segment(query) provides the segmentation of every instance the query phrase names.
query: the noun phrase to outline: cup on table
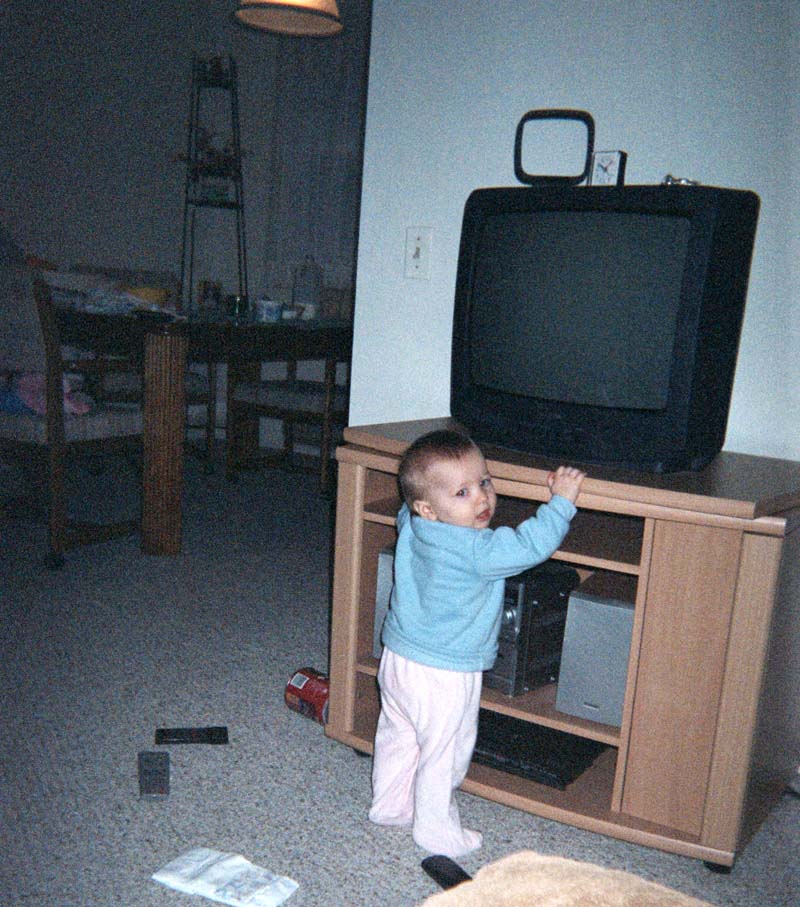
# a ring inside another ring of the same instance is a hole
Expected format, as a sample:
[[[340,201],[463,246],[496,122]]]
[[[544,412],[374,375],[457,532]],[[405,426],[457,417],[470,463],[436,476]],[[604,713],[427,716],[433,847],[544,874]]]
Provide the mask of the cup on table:
[[[280,302],[263,297],[254,300],[253,309],[254,321],[263,323],[280,321],[282,316],[282,305]]]

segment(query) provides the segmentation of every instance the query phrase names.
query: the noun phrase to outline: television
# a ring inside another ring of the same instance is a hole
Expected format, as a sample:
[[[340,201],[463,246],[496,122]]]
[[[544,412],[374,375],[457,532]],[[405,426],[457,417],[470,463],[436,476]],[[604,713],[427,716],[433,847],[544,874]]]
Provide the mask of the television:
[[[605,464],[646,472],[670,472],[702,469],[723,448],[760,202],[754,192],[693,185],[590,187],[549,185],[541,187],[482,188],[471,192],[464,209],[455,292],[451,371],[451,413],[477,440],[574,463]]]

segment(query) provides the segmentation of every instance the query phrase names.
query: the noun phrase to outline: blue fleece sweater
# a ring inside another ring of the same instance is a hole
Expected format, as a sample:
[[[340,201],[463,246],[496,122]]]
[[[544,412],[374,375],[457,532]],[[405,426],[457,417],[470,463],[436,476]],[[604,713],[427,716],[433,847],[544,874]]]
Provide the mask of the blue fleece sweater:
[[[397,518],[398,532],[394,564],[394,585],[382,635],[384,646],[407,659],[433,667],[468,672],[486,670],[494,665],[503,604],[505,579],[546,560],[557,550],[566,534],[576,510],[571,501],[554,495],[549,503],[541,505],[536,514],[516,527],[477,530],[424,519],[410,513],[406,505],[402,506]]]

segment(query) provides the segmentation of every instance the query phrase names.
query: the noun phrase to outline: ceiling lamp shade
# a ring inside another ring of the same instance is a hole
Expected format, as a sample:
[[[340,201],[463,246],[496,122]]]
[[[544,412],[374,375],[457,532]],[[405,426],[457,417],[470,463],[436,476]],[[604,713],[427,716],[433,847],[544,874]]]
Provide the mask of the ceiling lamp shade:
[[[234,16],[244,25],[260,30],[288,35],[312,37],[325,37],[337,34],[342,30],[342,26],[336,0],[243,0]]]

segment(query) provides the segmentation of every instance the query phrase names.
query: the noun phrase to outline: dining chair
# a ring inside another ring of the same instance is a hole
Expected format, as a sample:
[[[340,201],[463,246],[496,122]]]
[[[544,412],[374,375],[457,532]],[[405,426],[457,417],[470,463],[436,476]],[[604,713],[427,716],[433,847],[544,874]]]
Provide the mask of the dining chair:
[[[152,303],[163,304],[168,300],[177,301],[180,312],[180,280],[170,272],[98,266],[84,263],[71,265],[70,273],[86,278],[95,278],[131,295],[141,297],[143,306]],[[185,373],[185,389],[187,409],[187,428],[203,427],[204,443],[201,453],[211,461],[213,457],[216,437],[217,405],[217,364],[213,362],[190,364]],[[142,406],[144,395],[143,367],[141,362],[132,362],[129,358],[107,356],[96,362],[81,363],[88,366],[92,393],[99,401],[107,403],[136,403]],[[195,408],[203,411],[202,421],[196,426],[189,418]]]
[[[227,394],[226,471],[228,478],[234,478],[238,470],[256,465],[274,465],[314,470],[318,473],[321,490],[327,494],[332,484],[333,470],[331,459],[341,429],[348,423],[348,387],[337,382],[338,365],[345,362],[349,370],[350,351],[342,349],[330,350],[324,353],[324,374],[320,377],[316,375],[298,377],[298,357],[286,355],[286,373],[284,378],[260,379],[260,366],[241,348],[229,351]],[[277,452],[258,447],[257,421],[262,417],[276,419],[282,423],[283,447]],[[318,449],[318,457],[297,451],[298,444]]]
[[[65,412],[64,362],[55,311],[49,288],[26,263],[23,255],[7,232],[0,226],[0,369],[6,376],[23,375],[43,377],[44,393],[40,409],[32,410],[26,407],[21,411],[0,411],[0,455],[17,458],[28,468],[37,468],[35,475],[43,479],[47,494],[48,547],[46,563],[55,568],[63,566],[65,552],[75,546],[103,541],[136,531],[139,518],[102,524],[71,520],[68,514],[66,479],[68,458],[79,452],[108,452],[141,448],[142,430],[142,411],[140,407],[91,406],[86,413]]]

